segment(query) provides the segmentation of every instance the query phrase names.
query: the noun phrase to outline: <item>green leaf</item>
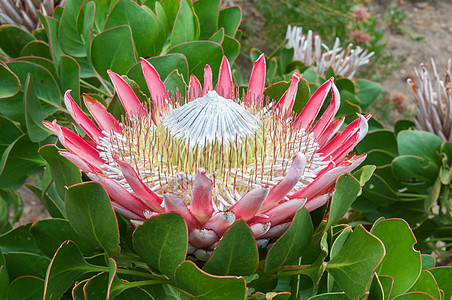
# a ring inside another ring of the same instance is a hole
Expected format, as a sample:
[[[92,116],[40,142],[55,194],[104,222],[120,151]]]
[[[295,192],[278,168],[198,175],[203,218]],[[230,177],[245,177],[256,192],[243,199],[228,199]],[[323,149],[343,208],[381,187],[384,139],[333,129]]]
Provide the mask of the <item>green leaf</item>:
[[[14,299],[29,300],[42,299],[44,292],[44,283],[43,279],[31,276],[25,276],[16,279],[12,282],[7,291],[7,295],[8,299]]]
[[[80,97],[80,67],[76,60],[70,56],[62,55],[61,58],[61,62],[59,71],[61,87],[63,91],[72,90],[71,93],[72,98],[80,105],[81,104]]]
[[[392,131],[386,130],[377,130],[367,134],[365,138],[355,147],[361,153],[369,152],[375,149],[381,149],[386,151],[394,156],[394,157],[398,155],[397,142]],[[381,143],[384,139],[385,143]]]
[[[326,227],[327,228],[332,225],[337,223],[345,214],[348,210],[360,191],[360,186],[359,181],[352,176],[348,174],[343,174],[337,179],[336,184],[336,189],[333,195],[331,202],[328,220]]]
[[[81,57],[86,56],[86,50],[85,45],[78,30],[78,20],[84,0],[73,0],[68,2],[64,7],[63,13],[61,17],[60,24],[58,31],[58,37],[62,48],[64,52],[72,56]]]
[[[363,295],[371,279],[372,275],[384,256],[385,254],[385,249],[381,241],[367,231],[359,224],[353,232],[349,234],[348,238],[344,245],[337,255],[332,258],[328,264],[326,269],[334,278],[343,291],[351,298],[357,298]]]
[[[5,299],[5,298],[9,284],[9,279],[8,272],[6,268],[3,264],[0,264],[0,299]]]
[[[174,276],[174,272],[178,266],[185,258],[187,252],[188,240],[187,226],[180,214],[170,213],[160,215],[152,218],[146,221],[135,230],[133,234],[133,246],[138,255],[148,264],[171,278]]]
[[[313,232],[313,227],[310,215],[306,208],[301,208],[296,214],[291,224],[287,230],[275,243],[268,252],[265,262],[265,272],[267,272],[288,264],[292,263],[303,254],[311,239]]]
[[[439,173],[439,169],[437,165],[433,164],[431,160],[425,159],[426,158],[410,155],[403,155],[397,157],[393,160],[392,167],[393,172],[396,177],[402,180],[409,181],[416,178],[429,183],[433,183],[436,179]]]
[[[6,268],[8,272],[10,280],[13,280],[22,276],[35,276],[40,278],[44,277],[50,262],[50,259],[40,254],[31,253],[27,252],[10,252],[5,254]]]
[[[52,59],[49,46],[47,43],[39,40],[35,40],[30,42],[22,49],[22,50],[20,54],[21,57],[26,56],[36,56],[46,58],[51,60]]]
[[[23,85],[21,91],[24,92],[26,86],[25,84],[29,73],[33,75],[33,81],[34,89],[38,98],[40,97],[43,119],[56,111],[61,107],[60,104],[61,94],[57,82],[51,72],[40,65],[32,62],[15,60],[8,63],[7,64],[11,71],[15,73]]]
[[[229,36],[225,35],[223,39],[222,45],[224,52],[224,54],[228,59],[230,63],[234,62],[234,60],[238,57],[240,50],[240,44],[236,39]]]
[[[345,293],[337,292],[333,293],[330,293],[320,294],[309,298],[309,300],[345,300],[350,299]]]
[[[157,55],[159,54],[166,40],[164,33],[164,28],[159,25],[157,18],[151,10],[144,9],[133,1],[127,0],[119,0],[113,7],[108,16],[104,29],[108,29],[126,24],[131,28],[134,43],[138,56],[147,57]]]
[[[232,36],[230,37],[235,37],[235,35],[240,24],[242,19],[242,15],[240,7],[236,6],[232,6],[224,9],[219,12],[218,25],[218,29],[223,27],[225,31],[225,35]]]
[[[24,133],[10,120],[4,116],[3,117],[0,113],[0,129],[1,127],[0,134],[0,155],[4,152],[7,147],[12,143],[20,136]]]
[[[246,283],[244,277],[226,276],[216,276],[208,274],[201,270],[191,261],[185,261],[177,268],[175,276],[177,286],[192,295],[194,298],[202,300],[229,299],[244,299],[246,295]]]
[[[214,42],[210,41],[194,41],[177,45],[169,50],[168,53],[179,53],[184,55],[187,59],[190,73],[195,75],[199,80],[203,80],[204,68],[208,63],[212,69],[213,79],[215,83],[223,55],[223,51],[220,45]]]
[[[7,66],[2,63],[0,63],[0,79],[2,83],[0,86],[0,99],[5,98],[11,97],[17,94],[20,89],[20,83],[19,79]],[[6,100],[1,100],[4,101]]]
[[[32,236],[29,231],[31,224],[27,224],[15,228],[8,232],[0,236],[0,246],[3,254],[7,254],[10,252],[24,252],[33,253],[41,255],[43,254],[37,246]]]
[[[45,163],[40,157],[37,151],[38,149],[38,145],[33,143],[29,140],[28,135],[24,134],[15,140],[3,153],[0,162],[0,188],[12,185],[20,180],[33,170],[44,165]]]
[[[386,250],[386,255],[376,272],[380,275],[387,275],[394,278],[394,282],[391,295],[396,296],[405,292],[415,283],[421,272],[421,257],[420,252],[413,249],[416,240],[408,224],[402,219],[388,219],[375,222],[371,232],[383,242]]]
[[[217,31],[218,17],[217,13],[219,9],[220,5],[220,0],[200,0],[193,3],[193,6],[196,14],[199,19],[200,27],[201,31],[199,39],[203,40],[207,40],[211,36]]]
[[[25,30],[17,26],[11,25],[2,25],[0,28],[0,39],[2,42],[0,47],[5,53],[11,57],[19,57],[22,49],[24,48],[26,44],[36,39],[34,36]]]
[[[170,47],[175,46],[179,44],[192,41],[196,39],[196,35],[199,30],[199,24],[196,19],[197,18],[194,14],[193,9],[191,6],[191,0],[190,4],[185,0],[181,0],[178,12],[176,17],[171,35],[170,42]]]
[[[382,89],[381,85],[375,82],[368,80],[359,79],[355,81],[355,83],[358,89],[358,93],[357,91],[356,95],[360,100],[362,108],[365,109],[375,101],[381,93]]]
[[[166,89],[166,90],[170,92],[170,96],[173,92],[175,96],[176,95],[178,94],[182,97],[186,96],[185,95],[185,90],[186,84],[184,80],[182,75],[176,70],[174,70],[174,71],[170,73],[166,79],[164,81],[164,85]]]
[[[452,285],[450,284],[452,281],[452,267],[448,266],[444,266],[442,267],[437,267],[429,270],[433,275],[440,289],[444,292],[444,297],[441,299],[451,299],[452,295]]]
[[[421,272],[421,273],[415,284],[408,290],[408,293],[413,292],[423,292],[427,293],[436,299],[440,299],[441,298],[441,294],[438,286],[433,275],[429,272],[429,271],[425,270]]]
[[[91,49],[91,55],[94,68],[103,78],[108,78],[107,70],[111,70],[119,74],[126,74],[131,67],[136,63],[135,50],[132,38],[131,26],[125,25],[106,30],[99,34],[93,39]]]
[[[427,254],[423,254],[421,255],[422,265],[422,270],[426,270],[429,269],[434,268],[436,263],[436,259],[431,255]]]
[[[426,293],[422,292],[409,292],[411,293],[402,294],[398,296],[393,298],[393,299],[402,300],[431,300],[435,299],[430,295]]]
[[[58,33],[59,21],[49,16],[45,16],[40,12],[38,10],[38,13],[40,20],[44,27],[48,37],[49,37],[49,42],[50,50],[53,61],[54,62],[56,66],[58,66],[60,61],[60,56],[64,53],[61,47],[58,37]]]
[[[99,185],[93,182],[88,182],[74,185],[68,188],[67,197],[65,204],[67,216],[69,222],[76,232],[94,245],[98,245],[103,248],[106,252],[116,255],[120,253],[119,240],[119,232],[117,220],[108,196],[103,188]]]
[[[43,300],[54,299],[60,299],[63,295],[72,285],[75,280],[79,279],[83,275],[96,269],[86,262],[82,254],[75,244],[70,241],[66,241],[60,246],[52,260],[46,275],[45,282],[45,292]]]
[[[83,238],[78,235],[70,225],[68,221],[64,219],[59,219],[54,218],[50,219],[46,219],[36,222],[30,227],[30,231],[36,242],[36,243],[42,252],[49,257],[53,257],[56,251],[63,242],[67,240],[74,241],[83,252],[89,254],[93,253],[94,251],[93,247],[87,243]]]
[[[203,267],[203,270],[211,274],[224,276],[229,275],[251,275],[256,271],[258,263],[258,252],[254,237],[249,227],[243,220],[239,220],[224,234],[217,246],[212,255]]]
[[[55,183],[56,190],[63,201],[66,199],[66,195],[68,191],[66,187],[68,187],[81,182],[81,176],[80,171],[77,166],[76,166],[69,161],[58,153],[59,149],[54,145],[47,145],[40,148],[39,153],[47,162],[50,168],[52,178]]]
[[[25,109],[25,121],[27,128],[28,134],[31,141],[36,143],[44,140],[50,136],[53,133],[46,128],[42,124],[43,119],[40,102],[35,92],[32,75],[29,72],[25,85],[24,105]]]
[[[439,158],[437,154],[442,144],[442,140],[437,136],[431,133],[423,131],[417,131],[409,130],[407,131],[403,131],[398,134],[397,138],[399,154],[402,155],[411,155],[420,157],[431,160],[435,164],[439,165]]]
[[[66,216],[64,207],[64,203],[62,199],[57,195],[57,197],[52,197],[51,198],[50,193],[46,193],[43,191],[38,187],[29,184],[25,184],[26,187],[35,194],[46,209],[53,218],[63,218]]]
[[[376,168],[374,165],[366,165],[357,171],[353,173],[353,176],[359,180],[359,182],[360,186],[364,186],[367,181],[369,181],[373,174]]]

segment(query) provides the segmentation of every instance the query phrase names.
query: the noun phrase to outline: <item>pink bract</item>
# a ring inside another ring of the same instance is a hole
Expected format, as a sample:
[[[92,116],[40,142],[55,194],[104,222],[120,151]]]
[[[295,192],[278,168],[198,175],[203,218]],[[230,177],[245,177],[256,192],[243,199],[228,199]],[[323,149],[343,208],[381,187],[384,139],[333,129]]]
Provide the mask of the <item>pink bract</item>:
[[[203,86],[195,76],[191,75],[185,98],[170,97],[156,69],[146,59],[141,61],[143,72],[151,97],[148,104],[143,105],[125,80],[109,70],[110,77],[126,113],[122,121],[117,121],[97,100],[85,95],[84,102],[96,124],[84,113],[70,96],[70,91],[65,92],[65,105],[73,118],[86,134],[84,138],[54,121],[43,123],[58,136],[60,142],[68,151],[59,152],[106,190],[116,211],[126,217],[136,226],[157,215],[172,212],[180,214],[186,222],[189,230],[189,250],[201,259],[206,259],[223,235],[237,220],[242,219],[248,224],[257,242],[261,246],[284,233],[297,210],[304,206],[311,211],[324,205],[334,192],[333,184],[341,174],[350,172],[363,162],[365,155],[348,155],[367,133],[369,116],[359,116],[342,131],[338,133],[344,119],[333,120],[340,106],[340,96],[332,78],[326,81],[312,96],[302,111],[297,116],[292,110],[301,78],[295,73],[288,88],[279,101],[273,102],[264,97],[266,66],[263,54],[254,64],[247,92],[242,96],[233,85],[230,66],[226,57],[222,61],[216,86],[213,85],[211,68],[206,65]],[[324,102],[331,91],[331,102],[322,115],[317,117]]]

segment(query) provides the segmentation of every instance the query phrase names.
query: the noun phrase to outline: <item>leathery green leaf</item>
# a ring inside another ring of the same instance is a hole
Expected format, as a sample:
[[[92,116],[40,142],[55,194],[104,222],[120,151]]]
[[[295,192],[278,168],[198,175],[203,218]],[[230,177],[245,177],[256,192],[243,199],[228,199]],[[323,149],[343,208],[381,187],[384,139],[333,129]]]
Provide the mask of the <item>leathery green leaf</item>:
[[[119,232],[117,220],[108,196],[103,188],[93,181],[74,185],[68,188],[67,197],[65,204],[68,221],[77,233],[88,241],[103,248],[106,252],[116,255],[120,253],[119,240]]]
[[[378,275],[387,275],[395,279],[390,297],[396,296],[405,292],[415,283],[421,272],[421,256],[420,252],[413,249],[416,240],[408,224],[402,219],[381,219],[375,222],[371,232],[383,242],[387,253],[377,271]]]
[[[28,134],[31,141],[36,143],[44,140],[53,133],[42,125],[43,117],[40,102],[36,94],[33,82],[33,77],[29,72],[25,85],[24,105],[25,109],[25,121],[27,128]]]
[[[371,280],[372,275],[385,254],[385,249],[382,242],[373,235],[367,232],[360,224],[353,232],[349,234],[348,238],[344,245],[337,255],[332,258],[325,269],[333,276],[335,280],[345,293],[349,297],[354,299],[362,296]]]
[[[61,17],[60,24],[58,31],[58,36],[61,46],[68,55],[80,57],[86,56],[86,50],[84,42],[82,39],[81,35],[78,31],[78,21],[79,13],[81,13],[81,7],[83,4],[84,0],[72,0],[65,5],[63,13]]]
[[[421,272],[421,273],[415,284],[407,291],[410,292],[425,292],[432,296],[436,299],[440,299],[441,298],[441,294],[438,286],[436,282],[434,277],[430,271],[426,270],[425,270]]]
[[[44,165],[45,163],[39,155],[37,151],[38,149],[38,145],[31,142],[27,134],[24,134],[17,138],[3,153],[0,162],[0,188],[9,186],[17,182],[27,175],[27,173],[35,169]]]
[[[82,254],[76,245],[71,241],[66,241],[60,246],[52,260],[46,274],[44,300],[56,299],[60,299],[66,291],[67,289],[71,287],[74,281],[78,279],[83,275],[91,271],[95,271],[96,269],[86,262]]]
[[[39,153],[47,162],[49,166],[53,181],[55,182],[55,186],[57,191],[59,195],[63,200],[66,199],[67,188],[65,188],[81,182],[81,177],[80,170],[73,164],[68,160],[62,156],[58,153],[59,149],[53,145],[47,145],[39,148]]]
[[[244,299],[246,295],[246,283],[244,277],[226,276],[217,276],[211,275],[201,270],[191,261],[185,261],[176,269],[175,277],[177,286],[187,292],[195,298],[201,300]]]
[[[2,42],[0,48],[8,55],[12,57],[16,57],[20,56],[20,51],[24,48],[26,44],[36,39],[34,36],[25,30],[17,26],[11,25],[2,25],[0,28],[0,39]]]
[[[63,91],[71,90],[71,96],[80,107],[81,102],[80,99],[80,67],[76,60],[70,56],[62,55],[61,57],[60,70],[59,70],[61,86]]]
[[[452,295],[452,285],[450,284],[452,281],[452,267],[450,266],[443,266],[441,267],[437,267],[429,270],[433,275],[439,287],[444,293],[444,298],[442,299],[451,299]]]
[[[20,89],[20,82],[17,76],[5,65],[1,63],[0,64],[0,79],[2,83],[0,86],[0,99],[2,98],[6,98],[11,97],[18,93]]]
[[[239,220],[227,231],[218,244],[215,250],[210,258],[204,266],[203,270],[211,274],[224,276],[227,275],[250,275],[254,273],[258,264],[258,255],[257,246],[251,230],[243,220]]]
[[[145,262],[171,278],[174,276],[174,272],[179,264],[184,260],[187,252],[188,244],[188,235],[187,226],[180,214],[170,213],[160,215],[152,218],[146,221],[135,230],[133,234],[133,241],[134,249]]]
[[[270,271],[289,263],[293,263],[298,258],[302,255],[309,243],[313,234],[313,226],[309,212],[303,206],[296,214],[291,224],[287,230],[275,243],[268,252],[265,262],[265,272]]]
[[[29,276],[24,276],[18,278],[12,282],[8,289],[7,294],[8,299],[16,299],[27,300],[42,299],[44,292],[44,283],[43,279],[37,277]]]
[[[95,70],[104,78],[108,78],[107,70],[111,70],[119,74],[126,74],[131,67],[136,63],[135,50],[132,38],[131,28],[127,25],[123,25],[106,30],[94,37],[91,47],[91,56]]]

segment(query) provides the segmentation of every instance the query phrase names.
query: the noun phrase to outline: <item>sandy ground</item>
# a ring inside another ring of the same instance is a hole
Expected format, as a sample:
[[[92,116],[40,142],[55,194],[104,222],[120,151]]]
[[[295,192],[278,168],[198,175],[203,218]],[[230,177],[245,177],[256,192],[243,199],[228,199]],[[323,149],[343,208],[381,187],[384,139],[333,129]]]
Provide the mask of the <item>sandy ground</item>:
[[[425,38],[419,41],[412,40],[408,35],[396,30],[392,30],[381,21],[382,27],[385,32],[384,42],[388,43],[385,52],[395,56],[403,55],[406,59],[401,67],[390,75],[384,76],[380,82],[387,96],[385,100],[390,107],[396,106],[398,110],[392,109],[391,114],[393,119],[405,114],[405,110],[412,106],[413,96],[410,86],[406,82],[407,77],[414,75],[413,68],[422,63],[429,63],[430,58],[434,58],[439,71],[443,72],[449,58],[452,58],[452,19],[450,15],[452,11],[452,0],[441,0],[420,2],[419,1],[400,1],[400,8],[406,11],[408,18],[401,24],[416,34],[425,36]],[[24,200],[23,217],[15,226],[49,217],[47,213],[33,193],[23,187],[18,191]],[[222,5],[240,4],[244,9],[245,21],[249,16],[258,21],[253,24],[263,26],[263,22],[258,13],[249,2],[241,0],[225,0]],[[382,19],[390,4],[389,0],[371,1],[366,5],[372,13]]]

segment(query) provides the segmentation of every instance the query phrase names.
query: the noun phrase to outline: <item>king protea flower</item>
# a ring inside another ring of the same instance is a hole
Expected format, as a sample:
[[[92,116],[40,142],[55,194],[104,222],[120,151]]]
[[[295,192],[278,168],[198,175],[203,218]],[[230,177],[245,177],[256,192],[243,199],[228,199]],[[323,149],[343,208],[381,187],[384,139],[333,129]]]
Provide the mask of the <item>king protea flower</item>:
[[[452,88],[450,75],[452,70],[452,61],[449,60],[443,80],[438,73],[434,60],[432,58],[431,63],[433,71],[433,80],[432,80],[426,67],[422,63],[419,70],[414,69],[416,75],[414,81],[408,78],[408,82],[412,87],[415,95],[417,116],[414,118],[415,124],[417,129],[430,132],[438,136],[445,141],[452,142]]]
[[[56,6],[63,6],[66,1],[64,0],[0,0],[0,23],[5,24],[10,24],[19,26],[31,32],[32,32],[40,26],[40,22],[37,10],[41,10],[44,15],[52,16]]]
[[[294,48],[293,60],[298,60],[302,62],[307,66],[315,65],[317,73],[324,76],[331,66],[336,74],[352,79],[354,75],[359,67],[368,63],[374,52],[368,53],[368,51],[358,46],[355,49],[350,43],[346,49],[340,48],[340,39],[336,38],[335,42],[331,51],[321,40],[320,36],[315,34],[309,29],[307,35],[303,34],[302,27],[293,27],[289,25],[286,34],[287,43],[286,48]]]
[[[351,171],[365,159],[365,155],[347,155],[367,133],[367,118],[361,115],[336,136],[344,119],[333,120],[340,104],[340,97],[332,77],[318,89],[298,116],[292,110],[300,79],[298,73],[293,75],[290,86],[279,101],[266,103],[263,95],[266,70],[265,57],[261,56],[254,64],[247,93],[241,97],[233,86],[229,61],[223,57],[216,88],[213,84],[211,67],[206,66],[203,86],[195,76],[191,75],[186,98],[177,100],[169,96],[155,68],[147,60],[141,59],[142,69],[152,98],[147,105],[143,105],[123,78],[109,70],[109,75],[127,115],[119,122],[96,100],[86,95],[84,101],[97,125],[83,112],[70,96],[70,90],[65,93],[65,104],[72,117],[87,134],[88,140],[54,122],[44,122],[58,137],[60,142],[69,151],[60,153],[75,164],[93,180],[103,186],[110,197],[113,207],[135,225],[160,214],[172,212],[180,214],[186,221],[189,231],[190,251],[202,259],[206,259],[219,240],[235,221],[241,219],[248,224],[259,245],[264,245],[272,238],[280,236],[288,227],[295,212],[304,206],[311,211],[325,204],[333,192],[332,185],[341,174]],[[333,99],[321,117],[316,120],[323,103],[331,90]]]

